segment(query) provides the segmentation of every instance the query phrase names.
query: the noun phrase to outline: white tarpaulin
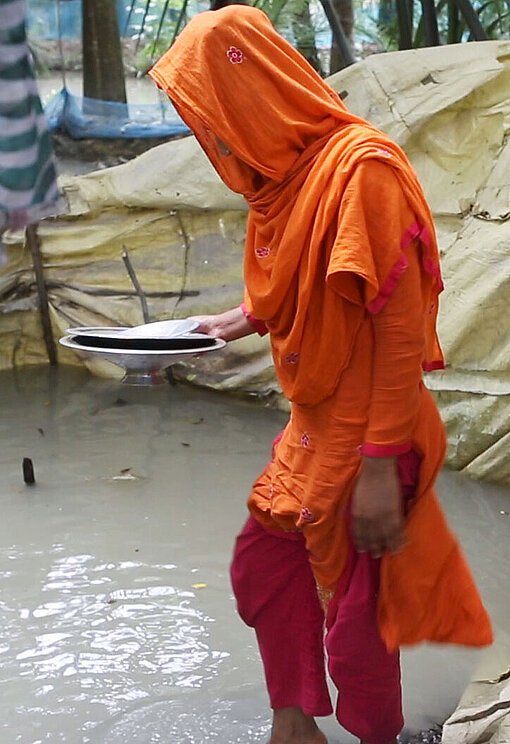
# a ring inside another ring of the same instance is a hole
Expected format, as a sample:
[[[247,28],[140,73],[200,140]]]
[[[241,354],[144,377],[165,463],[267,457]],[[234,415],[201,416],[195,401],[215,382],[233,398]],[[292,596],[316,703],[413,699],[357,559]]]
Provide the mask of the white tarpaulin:
[[[442,296],[439,329],[448,369],[428,375],[427,382],[436,395],[448,431],[450,464],[477,477],[510,483],[510,458],[504,456],[510,445],[510,312],[510,138],[510,41],[474,43],[376,55],[335,75],[330,82],[342,94],[348,107],[386,131],[403,146],[418,171],[436,218],[446,290]],[[242,253],[246,205],[221,184],[193,137],[160,146],[124,165],[62,182],[70,208],[69,215],[45,222],[40,229],[52,318],[57,336],[69,325],[135,324],[142,321],[140,307],[120,257],[123,244],[128,248],[154,320],[223,310],[242,300]],[[9,246],[9,262],[0,272],[0,368],[45,361],[31,262],[21,242],[14,237]],[[229,345],[226,350],[184,370],[185,375],[204,385],[266,394],[277,390],[266,340],[252,337]],[[89,365],[96,373],[111,374],[111,366],[91,361]],[[61,361],[75,363],[77,359],[68,351],[60,353]]]
[[[496,644],[484,653],[484,658],[473,680],[466,690],[456,710],[445,723],[443,730],[442,744],[510,744],[510,637],[501,635]]]

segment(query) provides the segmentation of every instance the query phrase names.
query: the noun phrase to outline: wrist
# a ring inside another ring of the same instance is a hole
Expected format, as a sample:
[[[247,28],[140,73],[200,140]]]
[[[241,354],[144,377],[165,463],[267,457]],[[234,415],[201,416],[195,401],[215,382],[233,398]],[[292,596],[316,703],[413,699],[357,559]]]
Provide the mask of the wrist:
[[[265,336],[268,331],[266,326],[264,322],[258,319],[251,313],[248,310],[244,301],[239,307],[246,321],[252,328],[252,330],[261,336]]]
[[[362,467],[365,472],[378,473],[390,471],[394,471],[396,466],[397,458],[396,456],[374,456],[362,455]]]
[[[216,331],[216,335],[227,341],[232,341],[253,333],[254,331],[241,309],[238,307],[220,314],[217,318]]]

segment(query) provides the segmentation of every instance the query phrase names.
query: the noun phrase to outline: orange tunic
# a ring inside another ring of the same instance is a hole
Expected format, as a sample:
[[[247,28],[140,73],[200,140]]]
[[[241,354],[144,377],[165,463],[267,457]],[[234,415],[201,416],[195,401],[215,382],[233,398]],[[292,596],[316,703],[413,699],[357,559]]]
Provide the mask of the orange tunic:
[[[292,404],[290,421],[276,449],[274,460],[255,483],[249,501],[250,512],[267,527],[303,530],[317,582],[320,588],[333,593],[342,574],[347,556],[349,500],[361,463],[360,448],[371,447],[371,454],[399,454],[412,447],[422,457],[417,497],[407,517],[408,544],[401,553],[382,557],[379,605],[380,631],[389,649],[426,640],[481,645],[491,642],[490,626],[467,565],[445,521],[432,486],[445,456],[445,434],[435,403],[423,383],[421,368],[425,349],[419,241],[410,239],[414,216],[401,191],[399,202],[387,198],[395,179],[389,167],[376,161],[360,164],[344,196],[343,211],[348,215],[351,204],[360,212],[360,203],[380,212],[378,221],[358,219],[356,235],[343,234],[343,240],[355,251],[370,251],[377,266],[379,252],[400,250],[404,268],[390,294],[381,296],[373,314],[366,310],[348,363],[333,394],[316,405]],[[337,258],[325,264],[324,284],[342,268]],[[366,289],[359,283],[356,290],[366,304]],[[340,218],[339,235],[344,229]]]
[[[421,370],[444,366],[435,328],[441,279],[432,217],[414,170],[401,149],[384,134],[346,110],[338,96],[272,26],[263,12],[247,6],[234,6],[196,16],[149,74],[166,91],[227,185],[244,195],[250,207],[245,252],[246,303],[248,310],[268,326],[276,371],[284,393],[292,402],[291,419],[270,466],[257,481],[250,498],[250,509],[258,520],[274,528],[303,530],[318,585],[327,592],[336,588],[348,555],[347,514],[350,495],[361,463],[360,447],[369,455],[388,445],[394,453],[413,447],[422,457],[417,497],[408,516],[409,545],[399,554],[382,559],[379,613],[381,632],[389,648],[426,639],[480,645],[491,642],[490,624],[466,564],[444,520],[432,488],[444,454],[444,432],[435,406],[421,379]]]

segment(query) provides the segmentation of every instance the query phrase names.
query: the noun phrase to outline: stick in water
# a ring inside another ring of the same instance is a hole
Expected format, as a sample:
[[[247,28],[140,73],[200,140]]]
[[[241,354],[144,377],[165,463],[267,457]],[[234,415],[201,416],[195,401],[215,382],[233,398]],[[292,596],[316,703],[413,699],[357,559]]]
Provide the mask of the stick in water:
[[[23,477],[25,484],[30,485],[35,484],[35,479],[34,468],[33,463],[31,459],[27,457],[24,457],[22,463]]]

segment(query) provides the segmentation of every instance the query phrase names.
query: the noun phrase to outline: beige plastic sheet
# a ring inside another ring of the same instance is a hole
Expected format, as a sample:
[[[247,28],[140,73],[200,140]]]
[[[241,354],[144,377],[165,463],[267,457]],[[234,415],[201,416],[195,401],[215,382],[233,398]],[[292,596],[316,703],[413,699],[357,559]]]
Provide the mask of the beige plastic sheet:
[[[485,656],[473,680],[466,690],[456,710],[444,724],[442,740],[442,744],[509,744],[510,740],[510,639],[506,636],[501,636],[495,645],[485,652]]]
[[[510,138],[510,42],[485,42],[376,55],[335,75],[329,82],[343,95],[348,106],[389,133],[404,147],[420,176],[435,215],[441,250],[446,289],[442,296],[439,329],[449,368],[428,376],[427,383],[437,397],[448,432],[450,464],[480,478],[510,483],[510,458],[504,456],[510,442],[510,312]],[[149,304],[152,320],[221,311],[242,300],[242,250],[246,215],[244,201],[224,188],[192,136],[154,148],[128,164],[61,182],[70,208],[69,215],[46,221],[40,228],[53,323],[57,337],[70,325],[140,323],[141,310],[120,257],[122,246],[126,245]],[[11,236],[8,264],[0,270],[0,368],[46,361],[38,318],[34,279],[29,256],[19,236]],[[190,380],[216,388],[279,396],[266,340],[250,337],[182,368],[181,373]],[[96,374],[115,375],[113,366],[88,360],[87,364]],[[60,350],[61,362],[79,363],[71,352]]]

